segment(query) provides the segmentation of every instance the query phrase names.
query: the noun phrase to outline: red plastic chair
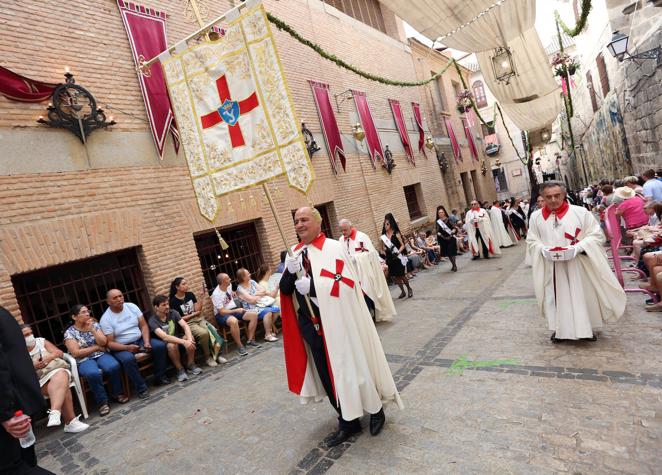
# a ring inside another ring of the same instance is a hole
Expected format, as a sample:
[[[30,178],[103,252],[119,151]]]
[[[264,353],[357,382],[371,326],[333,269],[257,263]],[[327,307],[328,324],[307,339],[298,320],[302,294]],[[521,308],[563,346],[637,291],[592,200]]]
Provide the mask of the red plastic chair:
[[[638,288],[626,288],[624,283],[623,272],[629,272],[634,273],[643,278],[647,277],[645,273],[637,268],[623,268],[620,264],[624,261],[636,261],[632,256],[621,256],[618,252],[622,249],[631,249],[633,246],[625,246],[621,245],[622,237],[619,217],[615,215],[616,205],[610,205],[607,209],[605,215],[605,221],[607,233],[610,239],[608,251],[611,251],[611,256],[607,257],[612,261],[614,274],[626,293],[643,293],[648,295],[654,302],[658,301],[656,294],[648,290]]]

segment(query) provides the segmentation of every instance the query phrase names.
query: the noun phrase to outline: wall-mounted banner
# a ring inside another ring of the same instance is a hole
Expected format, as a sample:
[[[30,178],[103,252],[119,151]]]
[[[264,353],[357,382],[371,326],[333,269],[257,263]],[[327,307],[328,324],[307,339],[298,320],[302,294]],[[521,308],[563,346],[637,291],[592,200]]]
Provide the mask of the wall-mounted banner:
[[[218,196],[255,185],[286,174],[290,185],[302,192],[307,192],[313,180],[313,172],[264,8],[260,4],[242,11],[232,10],[233,15],[226,17],[228,22],[224,36],[217,41],[205,41],[197,45],[177,49],[163,64],[172,103],[198,204],[202,215],[212,222],[219,211]]]
[[[415,160],[409,139],[406,126],[399,101],[391,99],[389,99],[389,103],[393,114],[397,130],[398,130],[402,144],[405,150],[407,156],[410,162],[415,165]]]
[[[463,119],[463,124],[465,136],[467,138],[469,150],[472,157],[475,161],[479,161],[478,152],[474,140],[472,132],[468,124],[468,120]]]
[[[450,140],[453,153],[456,162],[463,161],[461,154],[461,150],[452,126],[451,120],[446,116],[444,119]]]
[[[374,169],[376,167],[375,163],[378,161],[383,161],[383,152],[381,142],[368,105],[366,95],[364,92],[352,90],[353,97],[355,102],[361,125],[365,133],[365,138],[369,155]]]
[[[425,141],[425,134],[423,126],[422,118],[419,104],[415,102],[411,102],[412,106],[414,118],[419,132],[419,140],[418,147],[420,153],[421,151],[426,158],[427,158],[424,147]]]
[[[341,135],[330,100],[329,93],[329,86],[330,85],[310,80],[309,83],[312,89],[313,95],[317,108],[331,164],[333,169],[336,174],[338,173],[338,163],[342,166],[343,172],[346,168],[346,159],[342,141]]]

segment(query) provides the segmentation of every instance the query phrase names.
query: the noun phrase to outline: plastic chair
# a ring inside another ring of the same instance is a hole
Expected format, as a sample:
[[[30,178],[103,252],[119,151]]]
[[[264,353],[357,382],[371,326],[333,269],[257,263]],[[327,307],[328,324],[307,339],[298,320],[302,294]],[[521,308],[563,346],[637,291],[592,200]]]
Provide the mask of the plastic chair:
[[[83,418],[87,419],[89,416],[87,408],[85,399],[85,395],[83,391],[77,367],[77,363],[74,357],[67,353],[63,353],[63,359],[69,363],[72,376],[72,381],[69,387],[74,387],[81,409],[83,413]]]

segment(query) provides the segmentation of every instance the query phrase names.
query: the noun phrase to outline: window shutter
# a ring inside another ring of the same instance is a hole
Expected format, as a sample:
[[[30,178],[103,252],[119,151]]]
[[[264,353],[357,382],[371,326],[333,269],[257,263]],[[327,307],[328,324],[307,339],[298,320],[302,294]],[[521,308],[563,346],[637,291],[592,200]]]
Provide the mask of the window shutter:
[[[607,97],[606,96],[610,90],[609,78],[607,73],[606,64],[602,53],[599,53],[596,58],[596,62],[598,70],[600,81],[603,97]]]
[[[593,83],[592,78],[591,72],[589,70],[586,74],[587,86],[591,100],[591,101],[593,112],[596,112],[598,109],[597,100]]]

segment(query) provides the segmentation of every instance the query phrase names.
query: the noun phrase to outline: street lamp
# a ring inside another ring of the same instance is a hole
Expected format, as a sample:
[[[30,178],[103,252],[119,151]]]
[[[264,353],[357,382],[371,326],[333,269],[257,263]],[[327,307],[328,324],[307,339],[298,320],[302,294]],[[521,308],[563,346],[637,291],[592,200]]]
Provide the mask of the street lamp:
[[[492,58],[491,57],[495,81],[502,82],[507,86],[510,82],[511,78],[517,75],[514,65],[511,50],[507,47],[497,47]]]
[[[659,61],[662,51],[660,46],[632,55],[627,50],[629,36],[623,34],[618,31],[614,31],[610,43],[606,46],[611,55],[620,62],[624,59],[632,60],[637,59],[655,59]]]

